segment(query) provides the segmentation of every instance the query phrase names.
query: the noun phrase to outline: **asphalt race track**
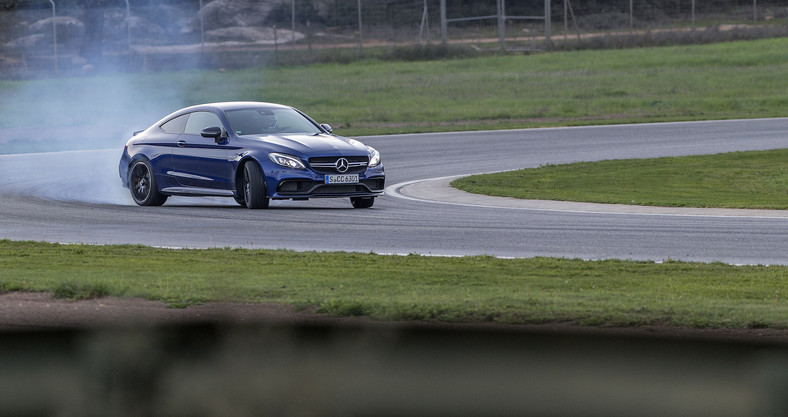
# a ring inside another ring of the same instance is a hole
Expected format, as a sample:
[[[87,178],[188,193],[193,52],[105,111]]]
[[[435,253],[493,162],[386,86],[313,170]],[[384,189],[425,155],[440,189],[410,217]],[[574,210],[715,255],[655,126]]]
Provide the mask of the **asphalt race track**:
[[[788,118],[774,119],[679,123],[362,137],[363,141],[381,151],[387,174],[387,195],[378,199],[373,209],[357,210],[345,199],[318,199],[305,202],[276,201],[269,210],[252,211],[238,206],[230,199],[172,198],[162,207],[136,207],[119,181],[117,163],[121,150],[81,151],[0,156],[0,239],[27,240],[97,244],[138,244],[183,248],[240,247],[329,251],[355,251],[391,254],[468,255],[484,254],[507,257],[551,256],[590,259],[614,258],[663,261],[667,259],[742,264],[788,264],[788,212],[735,211],[722,213],[711,210],[638,212],[613,206],[592,208],[554,203],[519,206],[489,198],[468,196],[449,202],[441,197],[447,181],[422,182],[428,179],[539,166],[544,164],[609,159],[688,155],[788,147]]]

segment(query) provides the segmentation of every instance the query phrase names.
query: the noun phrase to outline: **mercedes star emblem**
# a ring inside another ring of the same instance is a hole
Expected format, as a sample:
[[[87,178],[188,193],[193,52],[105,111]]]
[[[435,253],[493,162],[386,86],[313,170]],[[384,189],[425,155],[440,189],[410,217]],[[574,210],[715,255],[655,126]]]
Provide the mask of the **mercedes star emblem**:
[[[339,173],[343,173],[347,171],[349,167],[349,162],[346,158],[341,158],[337,160],[336,164],[336,168]]]

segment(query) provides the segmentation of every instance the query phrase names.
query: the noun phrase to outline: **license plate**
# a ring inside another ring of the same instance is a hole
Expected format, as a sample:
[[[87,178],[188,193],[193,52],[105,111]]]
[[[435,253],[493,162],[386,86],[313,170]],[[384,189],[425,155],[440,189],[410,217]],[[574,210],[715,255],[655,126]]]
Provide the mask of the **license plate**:
[[[354,184],[359,182],[359,174],[350,174],[346,175],[325,175],[325,184]]]

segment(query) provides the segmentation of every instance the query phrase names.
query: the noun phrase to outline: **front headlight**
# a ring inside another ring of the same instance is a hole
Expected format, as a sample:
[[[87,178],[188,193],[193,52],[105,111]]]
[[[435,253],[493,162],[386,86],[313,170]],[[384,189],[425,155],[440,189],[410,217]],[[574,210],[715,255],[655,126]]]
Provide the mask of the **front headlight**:
[[[278,165],[289,168],[294,169],[305,169],[304,165],[297,157],[285,154],[275,153],[269,153],[269,159]]]
[[[380,165],[381,161],[380,153],[374,148],[372,147],[368,147],[369,162],[368,167],[371,168]]]

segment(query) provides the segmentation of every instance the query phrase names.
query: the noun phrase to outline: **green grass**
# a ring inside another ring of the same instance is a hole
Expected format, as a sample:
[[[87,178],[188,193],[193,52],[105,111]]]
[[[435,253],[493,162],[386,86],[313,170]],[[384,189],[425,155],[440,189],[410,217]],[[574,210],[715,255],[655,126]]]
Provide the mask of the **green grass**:
[[[241,70],[127,74],[92,77],[0,82],[0,127],[70,125],[77,126],[103,120],[125,123],[129,131],[153,122],[166,113],[185,105],[222,100],[257,100],[287,103],[302,109],[320,121],[335,125],[338,134],[355,135],[481,129],[493,129],[618,123],[768,117],[788,115],[788,76],[788,37],[695,46],[681,46],[618,50],[577,51],[410,62],[370,60],[346,64],[318,64],[294,67],[272,67]]]
[[[786,116],[787,110],[788,38],[708,45],[601,51],[584,51],[415,62],[366,61],[355,63],[263,68],[224,72],[206,71],[113,75],[85,78],[0,82],[0,129],[52,127],[51,139],[42,134],[37,145],[25,137],[5,139],[0,145],[0,153],[63,148],[121,146],[126,131],[142,128],[172,110],[201,102],[242,99],[281,102],[297,106],[320,121],[335,125],[337,134],[348,135],[689,120]],[[342,315],[365,315],[384,320],[425,319],[442,321],[528,323],[565,322],[604,326],[655,324],[703,327],[788,327],[788,305],[784,300],[788,268],[671,262],[660,264],[614,260],[590,262],[544,258],[505,260],[488,257],[445,258],[380,256],[367,254],[234,250],[169,250],[132,246],[66,246],[41,243],[0,241],[0,291],[46,291],[68,299],[119,295],[162,300],[175,307],[210,301],[265,302],[318,307],[320,311]],[[765,180],[779,191],[771,200],[745,197],[745,201],[785,208],[785,170],[773,166],[745,181],[760,188]],[[72,138],[61,127],[93,125],[97,119],[117,127],[113,129],[78,129]],[[726,206],[709,199],[718,189],[704,194],[701,205]],[[727,160],[723,171],[693,176],[707,179],[730,169]],[[760,162],[735,171],[746,177]],[[653,200],[624,194],[626,200]],[[661,196],[671,206],[680,200]],[[742,201],[728,196],[721,200]],[[760,195],[776,194],[759,190]]]
[[[89,246],[7,241],[0,241],[0,291],[49,291],[71,299],[108,295],[143,297],[181,306],[210,301],[283,303],[301,307],[317,306],[319,311],[337,315],[366,315],[379,320],[430,320],[456,322],[540,323],[563,322],[597,326],[626,326],[656,324],[679,326],[732,328],[753,327],[788,328],[788,266],[739,266],[676,262],[656,263],[615,260],[589,261],[547,258],[503,259],[488,257],[439,258],[416,256],[388,256],[352,253],[302,253],[287,251],[225,249],[199,250],[173,250],[134,246]]]
[[[552,165],[503,173],[465,177],[451,182],[454,187],[473,193],[528,199],[536,199],[658,206],[703,207],[766,209],[788,209],[788,149],[765,151],[739,152],[713,155],[585,162],[561,165]]]

